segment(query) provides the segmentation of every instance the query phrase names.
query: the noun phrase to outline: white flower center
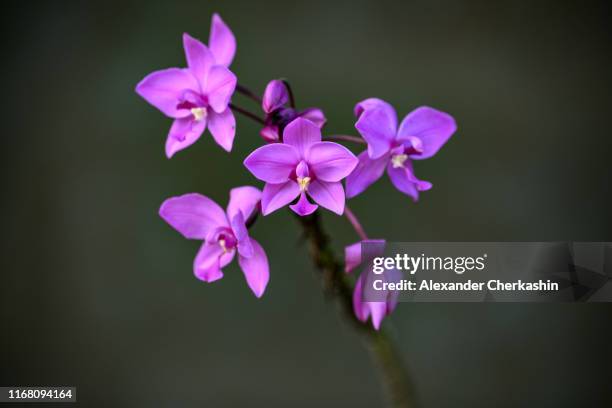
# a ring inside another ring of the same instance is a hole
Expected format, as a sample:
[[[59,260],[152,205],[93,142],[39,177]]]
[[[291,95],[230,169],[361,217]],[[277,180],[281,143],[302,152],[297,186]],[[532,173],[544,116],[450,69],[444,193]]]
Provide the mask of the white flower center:
[[[203,120],[207,117],[207,113],[206,108],[198,107],[197,108],[193,108],[192,107],[191,112],[195,120],[199,122]]]
[[[311,178],[309,177],[305,177],[301,178],[297,178],[297,181],[299,185],[300,191],[307,191],[308,186],[311,180]]]
[[[392,167],[395,168],[400,168],[404,167],[404,164],[408,158],[408,155],[404,154],[398,154],[391,157]]]

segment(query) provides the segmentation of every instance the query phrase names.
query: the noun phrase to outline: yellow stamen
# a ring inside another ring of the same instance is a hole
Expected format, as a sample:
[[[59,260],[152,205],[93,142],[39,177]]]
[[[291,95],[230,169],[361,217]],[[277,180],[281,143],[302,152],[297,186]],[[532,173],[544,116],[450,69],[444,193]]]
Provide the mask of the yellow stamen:
[[[197,121],[201,121],[205,119],[207,115],[207,113],[206,108],[199,107],[197,108],[192,108],[191,111],[192,115],[193,115],[195,120]]]
[[[228,251],[227,247],[226,246],[226,241],[224,239],[220,239],[218,242],[221,247],[222,248],[224,253],[227,253]]]
[[[300,189],[300,191],[306,191],[311,179],[310,177],[304,177],[302,178],[297,178],[297,181],[299,185]]]
[[[391,158],[392,166],[394,168],[399,168],[404,167],[404,162],[408,159],[408,155],[404,154],[398,154],[400,155],[396,155]]]

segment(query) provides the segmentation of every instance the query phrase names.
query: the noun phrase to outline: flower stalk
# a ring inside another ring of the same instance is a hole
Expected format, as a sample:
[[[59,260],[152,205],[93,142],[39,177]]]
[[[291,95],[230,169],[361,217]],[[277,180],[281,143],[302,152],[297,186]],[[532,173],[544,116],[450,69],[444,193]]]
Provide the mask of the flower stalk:
[[[310,256],[321,276],[324,294],[329,298],[335,300],[340,307],[343,319],[351,325],[361,336],[379,372],[379,377],[390,405],[396,408],[412,408],[416,406],[413,386],[401,357],[388,334],[383,330],[376,330],[371,326],[359,320],[353,312],[353,286],[344,271],[344,263],[338,259],[330,244],[330,237],[325,231],[318,213],[314,212],[310,215],[304,216],[294,213],[303,230],[303,235],[308,245]],[[353,212],[345,204],[344,213],[362,241],[368,239],[366,232]],[[295,106],[293,95],[287,82],[282,80],[289,91],[290,106]],[[253,115],[246,116],[261,123],[259,118]],[[361,143],[363,139],[344,136],[352,139]],[[234,109],[233,105],[229,106]]]
[[[229,103],[229,108],[234,111],[239,113],[255,121],[260,124],[265,124],[264,120],[255,114],[251,112],[232,103]]]
[[[348,278],[343,272],[343,263],[339,261],[330,245],[330,240],[322,225],[319,215],[316,211],[311,216],[302,217],[295,215],[303,230],[313,262],[321,274],[324,293],[337,302],[341,310],[343,318],[361,335],[366,347],[379,371],[379,377],[385,389],[387,398],[391,406],[399,408],[412,408],[416,406],[414,390],[407,371],[402,362],[403,360],[388,334],[383,330],[378,331],[357,319],[353,313],[352,296],[352,286]]]
[[[360,144],[366,144],[368,143],[364,140],[362,138],[348,135],[331,135],[325,137],[325,140],[334,141],[345,141]]]
[[[263,103],[262,102],[261,98],[256,94],[253,92],[248,88],[238,83],[236,85],[236,91],[242,94],[251,99],[259,104]]]
[[[362,241],[363,240],[368,240],[368,237],[364,229],[359,221],[356,216],[349,207],[345,205],[345,215],[355,230],[355,231]]]

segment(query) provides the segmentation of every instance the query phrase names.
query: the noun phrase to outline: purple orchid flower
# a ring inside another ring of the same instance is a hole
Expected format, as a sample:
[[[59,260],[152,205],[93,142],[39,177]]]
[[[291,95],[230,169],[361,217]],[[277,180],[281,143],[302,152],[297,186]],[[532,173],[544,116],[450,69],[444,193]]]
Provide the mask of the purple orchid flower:
[[[213,282],[223,277],[222,268],[230,264],[237,251],[239,264],[244,274],[249,287],[258,298],[262,296],[269,280],[269,266],[267,256],[259,243],[249,236],[246,222],[256,215],[261,196],[261,191],[251,185],[231,189],[229,203],[226,211],[209,198],[196,193],[187,194],[165,200],[160,209],[159,214],[164,220],[186,238],[205,241],[196,256],[193,267],[195,276],[204,282]]]
[[[353,171],[358,162],[356,157],[345,147],[333,142],[321,142],[321,130],[311,121],[298,117],[286,126],[283,133],[283,143],[268,144],[253,151],[244,161],[245,166],[255,177],[265,182],[261,201],[263,215],[267,215],[291,202],[299,196],[298,202],[290,206],[293,211],[302,216],[313,213],[318,207],[307,199],[307,194],[318,204],[340,215],[344,212],[345,194],[340,181]]]
[[[236,86],[237,78],[228,68],[235,54],[236,42],[230,29],[216,13],[213,16],[209,41],[210,48],[185,33],[183,39],[188,68],[171,68],[153,72],[145,77],[136,87],[136,92],[148,102],[167,116],[174,119],[168,135],[165,148],[167,157],[171,158],[176,152],[184,149],[196,142],[207,127],[218,145],[227,151],[231,151],[235,134],[235,118],[228,105]]]
[[[420,160],[432,157],[443,146],[456,130],[455,120],[448,114],[426,106],[419,107],[407,115],[398,127],[396,112],[390,104],[377,98],[369,98],[357,104],[354,111],[357,118],[356,128],[368,144],[368,148],[358,156],[359,164],[346,181],[347,197],[351,198],[359,194],[381,177],[385,169],[394,186],[400,191],[418,201],[419,192],[429,190],[433,185],[429,182],[420,180],[415,176],[411,160]]]
[[[399,296],[397,291],[390,291],[372,294],[368,292],[372,285],[374,279],[398,282],[402,275],[396,270],[388,271],[381,275],[375,275],[369,270],[364,270],[355,283],[353,294],[353,310],[356,317],[364,323],[370,318],[375,329],[379,330],[383,319],[394,311],[397,305]],[[360,241],[354,244],[345,247],[345,272],[349,273],[358,266],[366,262],[370,262],[375,254],[369,254],[367,259],[362,259],[362,244],[366,243],[382,254],[384,250],[385,240],[369,240],[367,241]],[[382,299],[379,301],[365,301],[367,297],[371,298]]]
[[[322,129],[326,122],[326,118],[321,110],[317,108],[309,108],[302,111],[298,111],[288,106],[290,99],[290,95],[286,85],[282,80],[272,80],[267,85],[263,96],[262,107],[266,114],[265,125],[260,132],[263,139],[269,142],[276,142],[280,141],[280,137],[286,125],[295,119],[299,117],[309,120]]]

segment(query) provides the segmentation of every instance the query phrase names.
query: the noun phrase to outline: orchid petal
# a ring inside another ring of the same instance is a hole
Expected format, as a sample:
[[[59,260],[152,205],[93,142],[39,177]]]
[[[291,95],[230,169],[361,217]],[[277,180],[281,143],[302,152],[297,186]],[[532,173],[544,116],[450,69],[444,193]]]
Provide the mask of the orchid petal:
[[[361,264],[361,240],[359,242],[346,246],[344,251],[345,257],[345,272],[349,273]]]
[[[204,119],[197,121],[192,118],[182,118],[178,119],[175,119],[171,127],[167,138],[165,148],[167,158],[172,158],[175,153],[188,147],[198,140],[206,128],[206,119]]]
[[[402,141],[404,140],[409,141],[411,137],[417,137],[422,143],[422,153],[409,156],[414,159],[425,159],[431,157],[436,154],[439,150],[448,140],[457,129],[456,123],[452,116],[448,114],[426,106],[422,106],[409,113],[404,119],[400,125],[398,132],[398,140]]]
[[[399,300],[399,296],[400,292],[396,290],[389,290],[386,301],[386,314],[390,315],[395,309]],[[389,269],[384,274],[388,282],[392,282],[397,283],[402,281],[403,275],[399,270],[395,269]]]
[[[236,40],[233,33],[227,25],[217,13],[213,14],[209,39],[209,43],[210,49],[214,56],[216,63],[228,67],[231,63],[234,57],[236,50]]]
[[[371,159],[376,159],[384,155],[390,150],[396,135],[396,121],[394,111],[392,116],[388,110],[379,108],[364,110],[355,125],[356,128],[368,144],[368,153]]]
[[[235,75],[230,70],[225,67],[219,65],[210,69],[207,83],[203,90],[203,92],[207,95],[209,104],[215,112],[220,113],[226,110],[236,87],[237,79]]]
[[[289,94],[287,88],[285,84],[282,80],[273,80],[268,83],[264,92],[262,103],[262,107],[265,113],[270,113],[279,108],[285,105],[289,102]]]
[[[223,276],[221,269],[231,262],[236,251],[225,252],[221,246],[216,243],[210,243],[204,242],[194,260],[193,268],[195,276],[199,279],[206,282],[212,282],[221,279]]]
[[[183,33],[183,42],[186,59],[189,69],[198,81],[200,85],[200,89],[204,89],[211,68],[215,65],[215,60],[213,55],[207,47],[200,41],[192,37],[188,33]]]
[[[248,258],[253,255],[253,249],[250,240],[248,232],[242,212],[238,211],[231,221],[231,227],[235,237],[237,241],[237,248],[239,255]]]
[[[303,160],[301,161],[300,161],[296,167],[295,172],[296,177],[298,178],[302,178],[309,177],[310,175],[309,167],[307,163]]]
[[[313,200],[321,206],[330,210],[341,216],[344,212],[345,200],[345,195],[341,182],[327,182],[320,180],[315,180],[308,185],[308,193]]]
[[[346,196],[351,199],[365,190],[382,176],[388,161],[388,156],[383,156],[377,159],[371,159],[366,151],[365,151],[358,155],[359,162],[354,171],[346,178]]]
[[[302,192],[299,199],[297,203],[288,207],[300,216],[304,216],[312,214],[319,206],[311,203],[310,203],[306,196],[305,192]]]
[[[265,252],[259,243],[250,237],[250,243],[254,252],[251,257],[239,256],[239,264],[245,276],[248,285],[255,295],[258,298],[262,296],[269,281],[269,263]]]
[[[273,125],[268,125],[263,127],[260,131],[260,135],[266,142],[271,143],[278,142],[279,140],[279,131],[277,126]]]
[[[241,212],[245,220],[249,219],[257,209],[257,205],[260,203],[262,192],[258,189],[251,186],[234,187],[230,192],[230,199],[226,211],[229,219],[231,219],[239,212]]]
[[[199,279],[206,282],[212,282],[221,279],[223,275],[220,264],[220,258],[223,254],[223,250],[219,245],[215,244],[204,243],[198,252],[193,265],[194,275]]]
[[[321,131],[314,123],[306,119],[300,118],[296,118],[285,127],[283,134],[283,142],[296,148],[301,158],[305,158],[306,150],[313,144],[321,141]]]
[[[282,207],[288,204],[296,198],[300,193],[300,189],[297,183],[292,180],[287,181],[286,183],[274,184],[267,183],[263,189],[261,205],[262,207],[262,214],[265,216]]]
[[[404,167],[393,167],[392,163],[389,163],[387,167],[387,172],[394,186],[401,192],[411,197],[415,202],[418,201],[420,191],[426,191],[433,187],[431,183],[417,179],[413,172],[412,165],[407,161]]]
[[[318,127],[322,129],[326,122],[326,118],[322,110],[315,108],[307,108],[299,113],[298,116],[308,120],[314,123]]]
[[[361,275],[356,281],[352,299],[353,301],[353,308],[356,318],[363,322],[366,322],[370,314],[370,311],[366,302],[363,301],[363,280]]]
[[[251,173],[257,178],[268,183],[282,183],[288,180],[290,175],[293,173],[299,161],[299,155],[294,147],[286,144],[275,143],[260,147],[254,151],[245,159],[244,164]]]
[[[208,233],[217,228],[227,226],[228,222],[224,211],[212,200],[200,194],[195,193],[192,193],[170,198],[165,200],[162,204],[159,211],[159,216],[187,239],[205,239]]]
[[[213,138],[218,145],[229,153],[232,149],[236,129],[234,113],[228,108],[220,114],[212,110],[208,110],[208,120],[209,118],[208,126]]]
[[[366,302],[370,311],[373,327],[377,330],[379,330],[382,322],[387,313],[387,306],[386,302]]]
[[[330,182],[337,182],[348,176],[355,168],[358,164],[358,160],[350,150],[339,144],[332,142],[319,142],[310,146],[306,153],[306,158],[310,167],[318,179]]]
[[[388,116],[394,119],[395,124],[392,128],[397,128],[397,118],[395,110],[389,103],[381,99],[377,98],[368,98],[356,104],[354,108],[354,114],[358,119],[364,111],[374,109],[382,109],[388,112]]]
[[[177,108],[181,101],[185,91],[199,91],[199,87],[198,83],[192,74],[186,69],[171,68],[153,72],[140,81],[136,88],[137,93],[150,104],[157,108],[168,117],[179,118],[191,115],[190,110]]]

